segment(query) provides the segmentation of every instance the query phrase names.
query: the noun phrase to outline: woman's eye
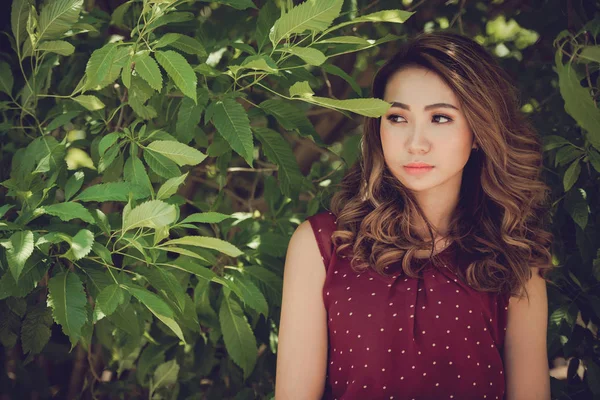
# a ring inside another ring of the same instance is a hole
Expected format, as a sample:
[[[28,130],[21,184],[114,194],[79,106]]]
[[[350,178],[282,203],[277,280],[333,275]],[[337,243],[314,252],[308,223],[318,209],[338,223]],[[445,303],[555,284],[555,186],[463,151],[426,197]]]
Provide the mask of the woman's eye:
[[[438,117],[444,118],[444,119],[448,120],[447,122],[443,122],[442,124],[451,122],[452,120],[452,119],[444,115],[434,115],[434,119]]]
[[[393,123],[399,123],[404,122],[401,120],[397,120],[397,118],[401,118],[403,119],[405,118],[399,115],[393,114],[387,117],[387,119]],[[444,115],[438,114],[433,116],[434,121],[438,118],[443,118],[447,120],[448,121],[442,122],[440,123],[438,119],[438,124],[443,124],[451,122],[453,120],[449,117]]]
[[[396,115],[395,114],[388,116],[388,120],[394,123],[399,123],[403,121],[398,121],[394,119],[397,118],[403,118],[402,116]]]

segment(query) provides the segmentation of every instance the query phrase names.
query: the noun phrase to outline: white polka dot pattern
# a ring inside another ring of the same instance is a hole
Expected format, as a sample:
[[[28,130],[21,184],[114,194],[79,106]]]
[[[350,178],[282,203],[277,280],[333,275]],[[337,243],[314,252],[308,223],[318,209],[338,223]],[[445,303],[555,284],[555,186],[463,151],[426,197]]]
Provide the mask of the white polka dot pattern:
[[[420,278],[407,278],[398,263],[389,266],[390,277],[384,277],[372,270],[357,273],[351,269],[349,259],[336,256],[329,238],[335,227],[335,217],[327,211],[308,218],[312,226],[323,257],[327,274],[323,290],[323,299],[326,310],[329,334],[326,387],[322,400],[385,399],[504,399],[505,385],[502,352],[506,324],[508,296],[476,291],[459,279],[456,268],[465,264],[452,245],[439,254],[442,265],[435,266],[426,261],[415,261],[425,265]]]

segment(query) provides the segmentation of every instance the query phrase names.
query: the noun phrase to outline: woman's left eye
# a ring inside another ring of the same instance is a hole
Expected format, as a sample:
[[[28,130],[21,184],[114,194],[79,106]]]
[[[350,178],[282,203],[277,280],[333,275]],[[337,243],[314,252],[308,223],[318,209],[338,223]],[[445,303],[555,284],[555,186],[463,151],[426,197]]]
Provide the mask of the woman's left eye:
[[[442,122],[444,123],[448,123],[452,121],[452,119],[447,116],[443,115],[434,115],[434,118],[438,118],[438,117],[447,119],[448,121],[446,122]]]

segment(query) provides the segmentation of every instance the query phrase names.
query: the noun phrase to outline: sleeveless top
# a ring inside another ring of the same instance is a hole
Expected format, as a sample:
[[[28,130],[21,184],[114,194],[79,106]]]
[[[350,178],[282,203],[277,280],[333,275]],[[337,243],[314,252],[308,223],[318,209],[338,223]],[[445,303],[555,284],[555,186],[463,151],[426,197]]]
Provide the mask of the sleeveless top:
[[[507,320],[509,295],[476,291],[455,275],[456,268],[466,268],[466,259],[460,256],[453,242],[437,255],[443,264],[436,268],[427,258],[414,261],[427,263],[418,279],[405,276],[399,262],[393,264],[386,270],[390,277],[380,276],[373,268],[359,273],[352,270],[349,257],[335,255],[331,234],[336,230],[336,216],[327,210],[307,218],[310,222],[327,271],[322,293],[328,324],[328,353],[326,385],[322,400],[376,400],[505,399],[505,380],[503,362],[503,346]]]

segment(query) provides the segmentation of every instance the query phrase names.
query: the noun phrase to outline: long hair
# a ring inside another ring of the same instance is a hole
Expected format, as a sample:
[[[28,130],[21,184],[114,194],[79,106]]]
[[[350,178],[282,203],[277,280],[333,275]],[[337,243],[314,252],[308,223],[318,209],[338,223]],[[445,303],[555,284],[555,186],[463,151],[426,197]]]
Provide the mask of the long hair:
[[[525,284],[531,277],[530,267],[539,267],[542,278],[552,266],[551,245],[554,236],[544,228],[551,190],[540,178],[543,165],[542,144],[534,129],[520,110],[517,90],[511,83],[508,75],[480,44],[460,34],[445,32],[423,33],[400,45],[400,49],[375,73],[371,96],[382,99],[388,78],[403,67],[412,66],[424,67],[438,74],[457,96],[479,149],[472,152],[464,169],[458,204],[451,216],[448,237],[468,261],[467,269],[457,268],[457,275],[475,290],[520,295]],[[434,228],[419,206],[414,195],[389,171],[384,159],[379,130],[381,118],[365,117],[361,142],[361,154],[342,179],[331,199],[330,209],[337,219],[336,231],[332,235],[337,254],[351,257],[351,266],[356,271],[372,268],[382,275],[386,275],[387,266],[400,261],[403,273],[417,279],[424,264],[413,262],[415,251],[431,247],[430,258],[435,265],[440,261],[434,254]],[[414,231],[417,215],[426,225],[431,238],[426,241]]]

